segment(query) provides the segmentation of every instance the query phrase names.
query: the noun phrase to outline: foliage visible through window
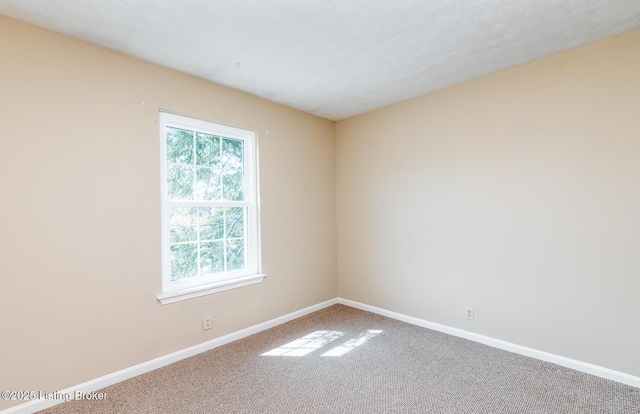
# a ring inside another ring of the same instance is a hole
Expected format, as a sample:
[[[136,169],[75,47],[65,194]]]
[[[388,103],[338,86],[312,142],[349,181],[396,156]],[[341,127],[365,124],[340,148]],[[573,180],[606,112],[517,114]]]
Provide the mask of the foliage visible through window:
[[[168,200],[244,201],[243,173],[244,159],[244,141],[201,133],[196,131],[167,127],[166,131]],[[171,281],[244,268],[246,237],[245,231],[246,215],[246,208],[236,207],[225,208],[205,207],[171,207],[169,217],[170,229]]]

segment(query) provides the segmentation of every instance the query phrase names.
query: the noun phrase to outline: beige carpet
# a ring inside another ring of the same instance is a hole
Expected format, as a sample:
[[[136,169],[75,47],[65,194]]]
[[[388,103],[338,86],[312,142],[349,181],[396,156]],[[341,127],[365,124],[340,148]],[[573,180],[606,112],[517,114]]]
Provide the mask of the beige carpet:
[[[42,413],[270,413],[276,414],[329,413],[509,413],[640,413],[640,389],[631,387],[589,375],[341,305],[335,305],[288,323],[104,389],[108,396],[106,401],[74,401],[48,409]]]

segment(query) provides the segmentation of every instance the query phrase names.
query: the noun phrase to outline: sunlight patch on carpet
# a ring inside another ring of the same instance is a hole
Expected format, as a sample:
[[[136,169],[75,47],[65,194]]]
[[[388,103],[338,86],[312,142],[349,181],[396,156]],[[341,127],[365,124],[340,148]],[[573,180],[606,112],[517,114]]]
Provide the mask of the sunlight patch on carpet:
[[[262,356],[303,356],[308,354],[343,336],[344,336],[344,332],[323,330],[313,332],[300,338],[274,349],[262,354]]]
[[[263,356],[294,356],[299,357],[307,355],[346,335],[340,331],[321,330],[313,332],[286,344],[261,354]],[[341,356],[362,345],[374,337],[383,332],[382,330],[368,330],[362,333],[358,337],[351,339],[336,347],[322,354],[321,356],[332,357]]]
[[[321,356],[328,356],[332,357],[337,356],[341,356],[349,352],[355,348],[362,345],[372,338],[378,335],[384,331],[380,330],[368,330],[364,333],[360,334],[358,338],[352,339],[337,347],[336,347],[325,353]]]

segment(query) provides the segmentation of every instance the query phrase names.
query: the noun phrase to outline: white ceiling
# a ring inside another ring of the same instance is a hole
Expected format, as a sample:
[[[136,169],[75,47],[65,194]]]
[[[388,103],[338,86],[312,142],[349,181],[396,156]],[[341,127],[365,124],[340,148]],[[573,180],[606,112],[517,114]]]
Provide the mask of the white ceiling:
[[[501,70],[640,28],[640,0],[291,0],[0,0],[0,14],[241,90],[332,120],[338,120]]]

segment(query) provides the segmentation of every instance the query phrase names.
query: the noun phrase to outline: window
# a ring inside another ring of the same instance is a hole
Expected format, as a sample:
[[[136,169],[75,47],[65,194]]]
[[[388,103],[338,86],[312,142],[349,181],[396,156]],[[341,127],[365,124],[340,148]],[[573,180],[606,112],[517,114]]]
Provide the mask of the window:
[[[260,274],[256,138],[255,132],[162,112],[160,116],[161,156],[162,228],[162,294],[158,295],[158,300],[164,304],[260,282],[266,275]]]

